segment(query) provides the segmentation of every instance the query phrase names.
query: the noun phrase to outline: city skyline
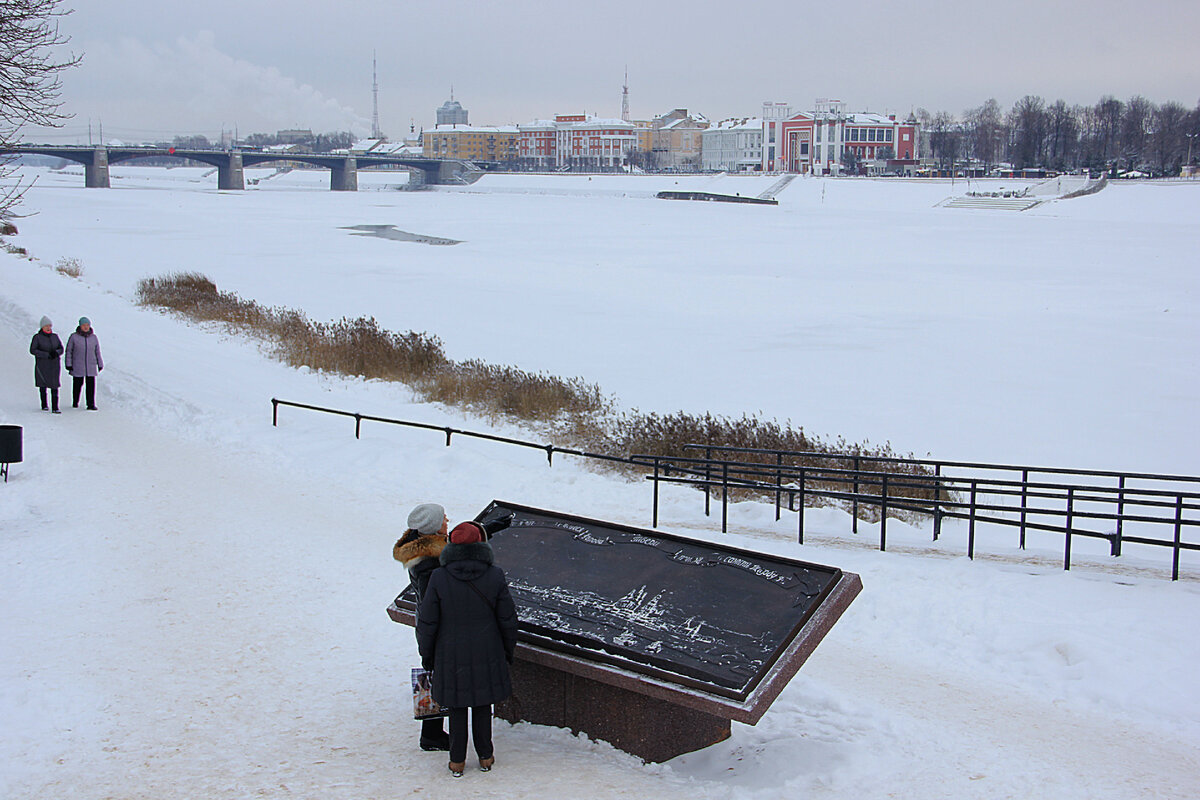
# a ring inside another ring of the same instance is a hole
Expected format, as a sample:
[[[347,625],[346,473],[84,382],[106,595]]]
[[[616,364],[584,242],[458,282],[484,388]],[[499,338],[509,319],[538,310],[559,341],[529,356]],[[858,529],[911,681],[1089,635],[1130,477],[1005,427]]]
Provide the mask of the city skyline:
[[[870,0],[830,18],[826,7],[773,0],[734,6],[716,3],[694,6],[686,18],[664,4],[610,3],[604,15],[559,9],[540,0],[514,0],[502,6],[479,7],[459,0],[400,9],[381,0],[367,0],[333,14],[308,1],[265,9],[264,4],[213,0],[202,7],[164,9],[145,0],[114,0],[77,9],[60,24],[84,63],[63,76],[63,111],[75,115],[61,130],[28,129],[29,141],[87,142],[87,137],[134,141],[170,140],[174,135],[267,132],[296,127],[322,132],[349,130],[364,137],[372,128],[372,53],[378,64],[380,128],[394,139],[434,123],[435,110],[454,92],[476,125],[509,125],[569,112],[620,117],[624,73],[628,67],[632,118],[645,120],[679,107],[718,119],[759,114],[763,101],[786,102],[798,111],[810,109],[816,97],[839,98],[852,109],[904,115],[918,108],[957,114],[994,97],[1005,110],[1025,94],[1090,106],[1105,95],[1193,105],[1200,99],[1200,61],[1194,58],[1189,36],[1200,24],[1200,4],[1178,0],[1149,0],[1133,16],[1125,4],[1108,0],[1050,3],[1016,0],[1002,8],[977,0],[959,3],[951,20],[938,3],[916,0],[898,20],[891,4]]]

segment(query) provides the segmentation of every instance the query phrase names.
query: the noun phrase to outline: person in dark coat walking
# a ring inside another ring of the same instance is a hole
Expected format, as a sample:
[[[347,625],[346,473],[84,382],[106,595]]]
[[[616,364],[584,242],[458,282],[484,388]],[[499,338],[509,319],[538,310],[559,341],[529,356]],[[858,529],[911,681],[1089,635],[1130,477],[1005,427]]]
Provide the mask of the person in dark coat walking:
[[[81,389],[86,384],[86,408],[90,411],[96,411],[95,394],[96,377],[104,367],[98,339],[87,317],[81,317],[77,328],[68,339],[65,352],[65,364],[67,371],[73,376],[73,407],[78,409]]]
[[[423,667],[432,671],[431,693],[440,705],[450,709],[450,747],[448,768],[454,777],[463,776],[467,746],[467,710],[471,711],[471,735],[482,771],[489,771],[495,762],[491,731],[491,705],[505,700],[512,692],[509,669],[516,652],[517,614],[503,570],[497,567],[482,524],[465,521],[450,531],[450,542],[438,557],[442,566],[432,573],[418,612],[417,639]]]
[[[419,608],[431,575],[440,565],[438,559],[447,542],[446,537],[449,520],[442,505],[432,503],[417,505],[410,513],[407,520],[408,528],[394,546],[392,556],[406,567]],[[442,717],[422,720],[419,746],[425,751],[447,751],[450,746],[449,735],[444,731]]]
[[[65,350],[59,336],[52,331],[52,322],[46,315],[40,319],[40,329],[31,339],[30,352],[35,358],[35,366],[34,370],[35,386],[39,388],[41,404],[41,409],[56,414],[60,413],[59,404],[60,372],[60,358]],[[47,404],[47,389],[49,389],[51,404]]]

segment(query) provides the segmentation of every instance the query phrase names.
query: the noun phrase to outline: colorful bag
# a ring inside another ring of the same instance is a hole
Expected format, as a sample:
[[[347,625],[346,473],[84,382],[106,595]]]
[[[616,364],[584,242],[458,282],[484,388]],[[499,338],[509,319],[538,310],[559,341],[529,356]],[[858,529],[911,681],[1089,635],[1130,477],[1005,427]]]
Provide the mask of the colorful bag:
[[[422,668],[412,668],[411,675],[413,698],[414,718],[421,720],[448,716],[448,709],[443,709],[433,698],[431,692],[431,677],[432,673]]]

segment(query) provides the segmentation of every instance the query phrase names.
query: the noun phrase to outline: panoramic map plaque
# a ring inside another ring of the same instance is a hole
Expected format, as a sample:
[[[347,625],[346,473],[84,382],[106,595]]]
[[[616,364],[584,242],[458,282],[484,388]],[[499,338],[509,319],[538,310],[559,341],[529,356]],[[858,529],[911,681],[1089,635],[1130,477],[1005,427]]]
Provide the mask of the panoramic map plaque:
[[[805,625],[842,576],[842,570],[690,539],[495,500],[476,518],[483,522],[512,512],[514,522],[491,539],[497,564],[504,569],[520,616],[520,641],[636,672],[737,701],[746,698]]]

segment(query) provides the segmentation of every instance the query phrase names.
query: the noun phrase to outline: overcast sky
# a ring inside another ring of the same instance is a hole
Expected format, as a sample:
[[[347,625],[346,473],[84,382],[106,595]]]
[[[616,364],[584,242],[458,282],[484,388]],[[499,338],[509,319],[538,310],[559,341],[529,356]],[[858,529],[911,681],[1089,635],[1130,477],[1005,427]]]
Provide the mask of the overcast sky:
[[[393,138],[435,122],[435,111],[453,91],[476,125],[515,124],[564,112],[619,117],[624,70],[628,67],[631,116],[643,120],[680,106],[714,119],[760,114],[762,101],[781,101],[806,111],[818,97],[843,99],[850,109],[906,114],[917,108],[960,114],[994,96],[1005,110],[1026,93],[1074,104],[1092,104],[1107,93],[1124,100],[1138,93],[1159,104],[1172,99],[1191,109],[1200,101],[1200,0],[859,0],[851,5],[784,0],[554,2],[550,0],[428,0],[424,3],[372,0],[352,2],[213,0],[184,4],[150,0],[75,0],[76,11],[60,23],[84,63],[63,77],[64,110],[75,115],[60,132],[27,131],[26,140],[87,143],[89,121],[97,138],[102,123],[106,140],[154,141],[197,132],[215,139],[224,127],[245,134],[291,128],[369,133],[372,113],[372,52],[377,53],[380,127]]]

